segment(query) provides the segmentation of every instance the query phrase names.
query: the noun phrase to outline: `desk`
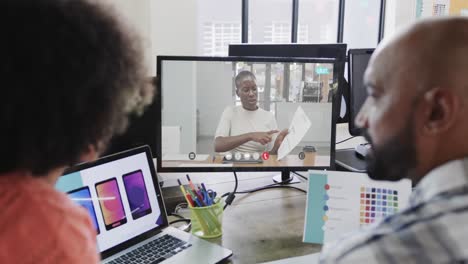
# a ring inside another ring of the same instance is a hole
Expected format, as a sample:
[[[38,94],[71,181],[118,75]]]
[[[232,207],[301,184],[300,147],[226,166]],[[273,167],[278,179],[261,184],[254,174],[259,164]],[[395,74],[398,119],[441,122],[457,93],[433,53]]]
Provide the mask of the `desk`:
[[[207,240],[233,250],[233,255],[227,263],[253,263],[270,261],[320,252],[321,248],[320,244],[308,244],[302,242],[306,202],[306,195],[298,191],[289,189],[272,189],[246,195],[238,194],[232,205],[224,211],[223,228],[223,237]],[[219,193],[225,193],[233,190],[234,184],[232,173],[191,173],[190,176],[195,183],[204,182],[210,188],[215,190]],[[239,191],[264,186],[272,183],[273,172],[244,172],[239,174]],[[171,174],[162,174],[165,184],[176,186],[176,178],[185,179],[185,173],[175,173]],[[337,129],[337,142],[350,137],[346,124],[338,124]],[[366,141],[361,137],[357,137],[344,143],[337,145],[337,149],[342,148],[349,148]],[[306,182],[293,185],[306,190]],[[314,160],[319,161],[320,156],[316,156]]]
[[[314,166],[329,166],[330,156],[326,156],[316,155],[316,153],[306,153],[306,157],[302,160],[296,155],[289,155],[279,161],[277,159],[277,155],[270,155],[269,159],[264,161],[261,163],[238,163],[234,162],[225,164],[231,164],[235,167],[257,167],[261,166],[268,167],[291,167]],[[162,167],[189,167],[192,165],[198,166],[202,165],[206,165],[208,167],[212,164],[223,164],[223,155],[217,155],[213,156],[209,155],[205,160],[199,161],[192,161],[188,160],[180,161],[162,161]]]
[[[223,235],[219,238],[207,240],[233,250],[233,255],[227,263],[258,263],[319,252],[322,245],[302,243],[306,200],[306,194],[292,189],[273,189],[249,194],[238,194],[232,205],[225,210],[223,218]],[[271,184],[272,172],[268,173],[238,173],[239,179],[239,185],[238,190],[245,190]],[[208,183],[209,187],[220,193],[231,191],[234,187],[233,177],[228,173],[217,174],[221,182],[212,184]],[[306,190],[306,183],[301,183],[292,185]],[[196,182],[201,175],[191,174],[192,179]],[[183,215],[188,215],[187,211],[181,211]]]

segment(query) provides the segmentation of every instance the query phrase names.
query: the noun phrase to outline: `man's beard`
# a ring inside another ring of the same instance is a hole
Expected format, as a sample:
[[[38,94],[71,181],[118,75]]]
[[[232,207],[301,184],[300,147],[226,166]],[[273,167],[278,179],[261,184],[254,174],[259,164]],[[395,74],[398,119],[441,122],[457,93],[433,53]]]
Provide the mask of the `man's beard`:
[[[382,180],[397,181],[401,179],[410,177],[411,170],[415,168],[417,162],[416,151],[414,144],[414,136],[412,124],[413,124],[413,118],[411,117],[401,131],[395,136],[382,145],[378,146],[372,145],[372,151],[366,155],[367,171],[370,178],[376,180]],[[372,144],[372,140],[370,136],[367,132],[364,132],[364,137]]]

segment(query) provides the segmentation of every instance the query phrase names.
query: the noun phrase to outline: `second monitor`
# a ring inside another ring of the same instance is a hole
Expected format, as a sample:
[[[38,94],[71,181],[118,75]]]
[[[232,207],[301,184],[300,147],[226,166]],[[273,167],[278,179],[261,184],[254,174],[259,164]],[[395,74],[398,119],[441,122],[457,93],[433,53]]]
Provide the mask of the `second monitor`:
[[[338,109],[333,91],[339,86],[335,75],[343,73],[338,70],[336,59],[324,59],[248,58],[244,57],[175,57],[159,56],[158,61],[158,69],[160,93],[157,98],[162,108],[158,121],[161,125],[160,146],[158,153],[158,172],[203,171],[229,171],[234,169],[240,171],[263,170],[304,170],[308,168],[334,168],[335,114]]]

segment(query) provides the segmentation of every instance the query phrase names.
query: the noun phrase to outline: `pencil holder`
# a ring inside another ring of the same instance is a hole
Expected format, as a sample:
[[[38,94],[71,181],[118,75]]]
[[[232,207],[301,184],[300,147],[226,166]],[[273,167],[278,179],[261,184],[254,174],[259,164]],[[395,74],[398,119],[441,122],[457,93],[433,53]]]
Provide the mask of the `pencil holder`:
[[[223,207],[224,202],[223,199],[217,199],[214,205],[203,207],[190,207],[192,228],[191,226],[191,233],[199,237],[204,238],[213,238],[218,237],[222,235],[222,229]]]

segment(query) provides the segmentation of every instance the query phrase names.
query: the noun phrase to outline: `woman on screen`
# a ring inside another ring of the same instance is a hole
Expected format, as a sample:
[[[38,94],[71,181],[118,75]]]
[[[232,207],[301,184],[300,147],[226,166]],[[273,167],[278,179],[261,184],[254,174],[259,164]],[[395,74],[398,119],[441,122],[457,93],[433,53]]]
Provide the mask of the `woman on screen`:
[[[257,88],[255,75],[249,71],[242,71],[235,77],[236,93],[241,101],[242,106],[227,106],[223,112],[215,134],[214,146],[215,152],[226,152],[230,151],[237,152],[262,152],[267,151],[271,154],[277,154],[278,149],[288,132],[287,128],[279,132],[275,118],[273,114],[258,107]]]

